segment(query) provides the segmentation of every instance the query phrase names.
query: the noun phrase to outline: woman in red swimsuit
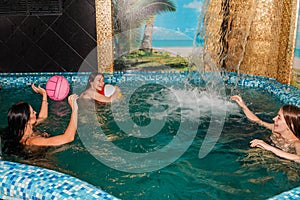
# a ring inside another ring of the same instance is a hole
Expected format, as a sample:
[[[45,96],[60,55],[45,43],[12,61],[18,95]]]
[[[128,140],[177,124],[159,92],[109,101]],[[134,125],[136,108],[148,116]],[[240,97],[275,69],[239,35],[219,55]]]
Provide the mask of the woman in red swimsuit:
[[[116,99],[121,95],[121,89],[120,91],[119,87],[115,86],[115,90],[113,94],[110,96],[105,96],[104,91],[105,84],[104,81],[104,77],[102,73],[91,73],[89,77],[88,82],[86,89],[80,96],[80,98],[89,99],[93,99],[97,102],[100,103],[104,103],[111,102]]]

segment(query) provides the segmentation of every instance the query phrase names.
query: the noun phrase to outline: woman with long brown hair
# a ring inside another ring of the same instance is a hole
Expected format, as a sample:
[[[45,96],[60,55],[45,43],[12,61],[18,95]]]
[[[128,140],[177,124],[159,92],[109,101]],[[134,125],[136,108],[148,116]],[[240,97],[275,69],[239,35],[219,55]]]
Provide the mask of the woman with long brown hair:
[[[250,147],[256,147],[267,150],[272,152],[276,155],[282,158],[295,161],[296,162],[300,162],[300,108],[296,106],[292,105],[283,105],[278,112],[277,116],[273,118],[274,123],[269,123],[263,121],[254,114],[245,104],[240,96],[236,95],[231,97],[232,100],[236,101],[243,111],[249,120],[257,123],[271,130],[272,132],[271,139],[275,146],[268,144],[262,140],[255,139],[250,142]]]
[[[68,143],[73,141],[76,133],[77,128],[78,114],[78,107],[77,102],[78,96],[75,94],[70,95],[68,98],[68,102],[71,108],[71,114],[70,118],[69,123],[63,134],[52,136],[47,133],[42,133],[34,129],[34,126],[46,119],[48,116],[48,106],[47,95],[45,89],[39,86],[37,87],[32,83],[32,89],[37,93],[41,94],[42,100],[39,114],[36,116],[37,113],[28,102],[18,102],[11,106],[8,112],[7,116],[8,122],[8,126],[2,135],[3,140],[4,144],[4,153],[9,154],[20,151],[26,146],[57,146]]]

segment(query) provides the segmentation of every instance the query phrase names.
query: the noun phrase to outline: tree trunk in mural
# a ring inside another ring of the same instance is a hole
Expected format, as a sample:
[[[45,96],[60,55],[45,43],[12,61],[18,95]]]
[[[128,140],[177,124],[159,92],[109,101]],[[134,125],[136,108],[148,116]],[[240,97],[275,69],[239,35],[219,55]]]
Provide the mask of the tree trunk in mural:
[[[153,28],[154,24],[155,16],[152,17],[147,21],[145,26],[144,35],[142,40],[141,49],[145,50],[149,52],[153,51],[152,50],[152,44]]]
[[[113,72],[114,55],[113,52],[113,33],[112,12],[112,4],[111,0],[95,0],[96,14],[96,21],[97,43],[97,50],[98,68],[98,72]]]

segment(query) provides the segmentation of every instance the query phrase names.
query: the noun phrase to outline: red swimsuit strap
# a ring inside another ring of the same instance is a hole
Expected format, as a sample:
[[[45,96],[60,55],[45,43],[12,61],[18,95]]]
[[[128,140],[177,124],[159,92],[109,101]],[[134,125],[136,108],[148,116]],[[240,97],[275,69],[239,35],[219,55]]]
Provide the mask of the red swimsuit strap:
[[[102,90],[96,90],[98,93],[105,96],[104,91],[105,84],[102,88]],[[107,103],[103,102],[95,101],[99,104],[104,105]]]
[[[106,95],[104,93],[104,87],[103,85],[102,90],[97,90],[98,93],[102,95]]]

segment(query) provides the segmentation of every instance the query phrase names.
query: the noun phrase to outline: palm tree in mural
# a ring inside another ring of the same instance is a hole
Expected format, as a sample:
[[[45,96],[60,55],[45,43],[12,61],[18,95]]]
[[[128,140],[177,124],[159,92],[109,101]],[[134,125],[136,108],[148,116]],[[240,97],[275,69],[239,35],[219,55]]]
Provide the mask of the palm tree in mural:
[[[121,55],[127,53],[136,48],[140,48],[142,32],[142,27],[146,22],[145,32],[146,36],[144,36],[145,40],[152,40],[152,29],[154,21],[154,16],[161,13],[176,10],[175,3],[171,0],[113,0],[113,15],[114,29],[115,47],[115,51],[117,55]],[[145,48],[148,49],[148,47]]]
[[[155,16],[153,16],[149,18],[146,22],[145,26],[144,33],[140,49],[142,49],[146,51],[151,52],[152,50],[152,41],[153,33],[153,29],[155,18]]]

